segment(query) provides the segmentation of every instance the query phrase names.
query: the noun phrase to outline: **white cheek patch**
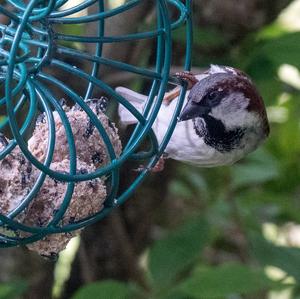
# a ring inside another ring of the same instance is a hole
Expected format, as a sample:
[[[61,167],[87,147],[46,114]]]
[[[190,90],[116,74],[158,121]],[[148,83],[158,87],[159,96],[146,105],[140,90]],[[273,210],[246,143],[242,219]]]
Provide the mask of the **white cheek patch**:
[[[249,113],[247,109],[250,100],[244,97],[243,93],[237,93],[233,93],[229,95],[225,98],[221,100],[220,104],[212,109],[210,115],[216,119],[221,120],[227,129],[235,128],[242,125],[243,126],[250,122],[253,122],[252,113]],[[248,118],[251,117],[251,119]]]

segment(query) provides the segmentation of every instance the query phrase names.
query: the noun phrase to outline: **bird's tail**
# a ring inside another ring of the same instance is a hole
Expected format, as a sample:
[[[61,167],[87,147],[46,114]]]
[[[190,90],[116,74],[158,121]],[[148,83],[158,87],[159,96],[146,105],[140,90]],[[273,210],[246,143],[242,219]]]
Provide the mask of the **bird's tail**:
[[[116,90],[116,92],[122,96],[129,102],[141,113],[143,109],[147,99],[147,96],[140,94],[129,89],[124,87],[118,87],[114,90]],[[137,120],[127,108],[121,104],[119,104],[118,112],[119,114],[120,120],[122,124],[127,125],[134,124],[138,122]]]

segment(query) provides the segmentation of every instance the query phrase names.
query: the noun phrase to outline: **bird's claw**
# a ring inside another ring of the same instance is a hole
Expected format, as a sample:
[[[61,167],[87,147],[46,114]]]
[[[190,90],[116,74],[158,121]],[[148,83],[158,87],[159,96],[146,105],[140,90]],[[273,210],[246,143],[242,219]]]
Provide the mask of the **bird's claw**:
[[[187,82],[187,89],[191,89],[197,82],[198,84],[198,80],[192,72],[188,71],[181,71],[183,72],[179,72],[175,73],[175,76],[184,81]],[[163,100],[166,105],[169,105],[172,100],[179,96],[180,92],[180,87],[176,87],[176,88],[166,93]]]
[[[160,157],[158,161],[155,165],[154,167],[146,167],[143,165],[141,165],[137,168],[132,170],[135,172],[141,172],[146,170],[152,173],[155,173],[160,172],[164,170],[165,158],[163,155],[162,157]]]
[[[190,89],[197,83],[198,83],[198,80],[192,72],[188,71],[182,71],[184,72],[179,72],[175,73],[175,76],[187,82],[188,86],[187,88]]]
[[[0,143],[5,147],[9,144],[8,140],[6,138],[3,133],[0,132]]]
[[[150,170],[150,168],[143,165],[141,165],[136,168],[132,169],[133,172],[142,172],[146,170]]]
[[[165,105],[169,105],[175,98],[179,96],[180,92],[180,87],[176,87],[176,88],[168,92],[166,92],[164,97],[163,101]]]

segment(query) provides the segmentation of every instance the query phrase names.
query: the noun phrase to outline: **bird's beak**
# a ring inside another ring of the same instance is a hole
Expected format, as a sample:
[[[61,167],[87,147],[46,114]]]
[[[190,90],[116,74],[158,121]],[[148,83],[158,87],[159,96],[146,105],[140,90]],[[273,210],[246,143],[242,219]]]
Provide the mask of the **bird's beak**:
[[[185,106],[181,112],[181,113],[179,116],[178,121],[184,121],[197,117],[202,117],[210,111],[210,107],[205,106],[200,104],[197,104],[191,101],[189,101]]]

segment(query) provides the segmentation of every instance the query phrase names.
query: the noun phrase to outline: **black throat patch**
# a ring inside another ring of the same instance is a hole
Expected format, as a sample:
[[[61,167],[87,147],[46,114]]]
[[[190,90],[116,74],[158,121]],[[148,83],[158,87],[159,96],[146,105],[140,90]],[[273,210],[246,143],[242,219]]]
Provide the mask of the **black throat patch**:
[[[234,130],[226,131],[225,127],[221,121],[214,118],[211,116],[207,115],[203,117],[204,121],[196,121],[196,119],[193,119],[194,125],[195,130],[197,135],[203,138],[206,144],[214,148],[220,152],[228,152],[238,147],[239,147],[241,140],[244,136],[245,130],[239,128]]]

